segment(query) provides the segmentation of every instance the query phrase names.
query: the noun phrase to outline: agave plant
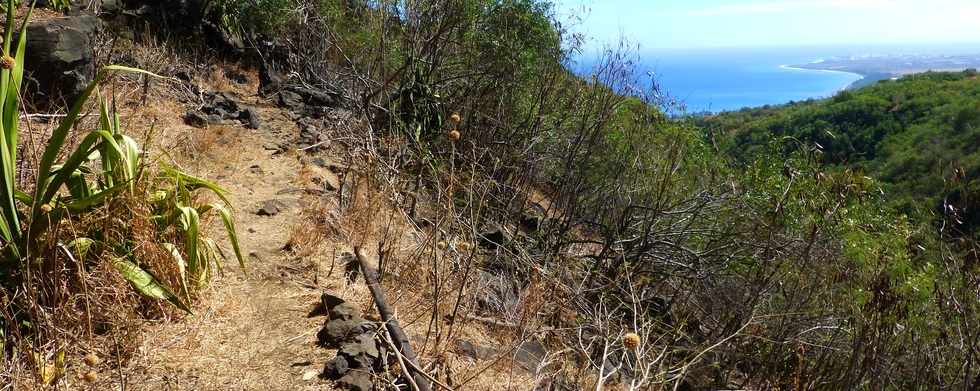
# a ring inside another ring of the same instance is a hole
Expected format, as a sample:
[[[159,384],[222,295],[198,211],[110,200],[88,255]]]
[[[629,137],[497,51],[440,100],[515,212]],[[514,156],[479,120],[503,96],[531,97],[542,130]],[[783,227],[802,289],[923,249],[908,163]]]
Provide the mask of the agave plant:
[[[153,195],[154,221],[161,231],[175,226],[184,235],[179,243],[159,243],[172,254],[181,275],[181,291],[187,296],[190,278],[202,285],[213,273],[212,267],[220,268],[221,251],[214,241],[201,235],[200,216],[216,212],[223,221],[236,257],[243,268],[244,263],[225,191],[214,183],[190,175],[172,167],[165,167],[159,176],[144,178],[143,169],[146,165],[138,143],[123,133],[117,113],[101,98],[99,108],[99,128],[84,135],[79,143],[66,153],[67,138],[89,98],[98,94],[98,86],[110,75],[117,72],[136,73],[156,78],[161,77],[143,70],[115,65],[104,67],[79,97],[48,139],[38,163],[36,181],[33,192],[29,194],[17,188],[17,153],[20,87],[23,79],[27,21],[33,6],[20,27],[16,48],[12,51],[15,0],[6,0],[6,29],[0,73],[0,199],[0,278],[32,259],[42,256],[40,245],[48,229],[63,219],[80,216],[108,203],[115,196],[125,192],[129,197],[139,196],[138,191],[146,191]],[[190,310],[172,291],[141,266],[126,243],[104,243],[114,267],[140,292],[149,297],[167,300],[185,310]],[[197,206],[195,194],[200,190],[211,191],[222,201]],[[91,248],[92,239],[78,238],[73,241],[77,252],[80,242]],[[58,161],[59,156],[68,156],[62,161]]]

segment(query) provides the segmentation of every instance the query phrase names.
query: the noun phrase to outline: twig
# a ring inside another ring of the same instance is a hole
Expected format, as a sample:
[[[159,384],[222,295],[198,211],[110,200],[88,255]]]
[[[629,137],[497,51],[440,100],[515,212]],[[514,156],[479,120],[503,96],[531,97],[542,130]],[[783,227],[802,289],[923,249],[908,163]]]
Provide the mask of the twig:
[[[410,372],[407,367],[404,359],[398,348],[391,339],[390,335],[387,331],[386,327],[383,334],[384,340],[392,349],[395,354],[397,360],[402,371],[406,375],[405,377],[412,386],[414,391],[419,389],[418,385],[414,380],[413,376],[408,376]]]

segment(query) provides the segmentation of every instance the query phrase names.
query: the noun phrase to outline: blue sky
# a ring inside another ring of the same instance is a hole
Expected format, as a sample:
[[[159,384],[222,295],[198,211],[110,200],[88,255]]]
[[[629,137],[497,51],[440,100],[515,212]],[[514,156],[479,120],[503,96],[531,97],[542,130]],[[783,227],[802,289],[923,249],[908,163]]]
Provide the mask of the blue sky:
[[[980,0],[555,0],[560,16],[570,24],[577,14],[586,17],[575,29],[595,38],[588,46],[597,47],[624,36],[646,48],[684,48],[739,47],[862,44],[911,44],[980,43]]]

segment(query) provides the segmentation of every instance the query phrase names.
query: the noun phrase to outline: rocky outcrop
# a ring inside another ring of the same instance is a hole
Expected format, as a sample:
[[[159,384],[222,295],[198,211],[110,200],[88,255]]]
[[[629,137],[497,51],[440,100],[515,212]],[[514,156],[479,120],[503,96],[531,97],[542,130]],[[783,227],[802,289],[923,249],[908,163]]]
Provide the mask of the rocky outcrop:
[[[34,96],[35,105],[43,108],[55,104],[60,104],[62,100],[72,102],[90,83],[95,72],[92,49],[94,36],[100,28],[101,20],[88,14],[43,20],[31,23],[28,27],[27,44],[27,53],[25,59],[25,86],[28,92]]]
[[[106,15],[121,23],[131,25],[135,30],[144,28],[147,22],[160,31],[172,34],[200,37],[211,47],[235,55],[246,54],[247,46],[243,37],[226,27],[218,12],[214,12],[217,2],[205,0],[172,0],[168,1],[150,0],[121,0],[109,1],[103,0],[103,10],[113,15]]]

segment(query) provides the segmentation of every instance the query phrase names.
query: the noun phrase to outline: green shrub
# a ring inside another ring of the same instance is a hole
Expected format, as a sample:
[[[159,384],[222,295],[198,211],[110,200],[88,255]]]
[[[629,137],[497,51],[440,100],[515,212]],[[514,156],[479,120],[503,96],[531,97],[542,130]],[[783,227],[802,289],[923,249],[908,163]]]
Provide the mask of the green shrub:
[[[189,291],[207,280],[213,273],[212,265],[219,265],[220,251],[214,241],[201,234],[200,215],[215,213],[222,218],[237,259],[244,266],[234,225],[224,190],[213,183],[192,176],[172,167],[164,167],[159,175],[147,174],[152,168],[137,142],[123,132],[118,116],[105,101],[100,102],[98,128],[82,136],[78,144],[69,149],[67,139],[89,98],[98,94],[99,85],[111,74],[120,72],[141,74],[147,77],[160,77],[146,71],[119,66],[107,66],[100,71],[74,104],[46,142],[36,169],[37,182],[25,189],[17,185],[20,97],[25,51],[27,16],[22,24],[16,46],[11,46],[14,30],[13,0],[8,0],[6,34],[3,50],[7,54],[0,77],[0,232],[3,247],[0,259],[0,288],[14,292],[16,284],[38,278],[34,283],[62,286],[75,285],[25,272],[35,264],[42,265],[62,256],[62,249],[83,268],[99,259],[108,260],[137,291],[149,297],[166,300],[189,312],[188,307],[159,276],[167,276],[168,270],[150,270],[137,256],[137,239],[124,225],[136,222],[89,225],[92,220],[119,218],[128,215],[155,227],[159,234],[149,235],[161,240],[156,244],[171,252],[181,291],[189,299]],[[200,191],[210,191],[223,201],[219,203],[201,204],[198,200]],[[132,214],[129,210],[145,203],[152,204],[152,215]],[[44,295],[27,299],[44,306]],[[74,227],[70,232],[60,228],[67,225]],[[168,235],[167,231],[176,231],[180,235]]]

